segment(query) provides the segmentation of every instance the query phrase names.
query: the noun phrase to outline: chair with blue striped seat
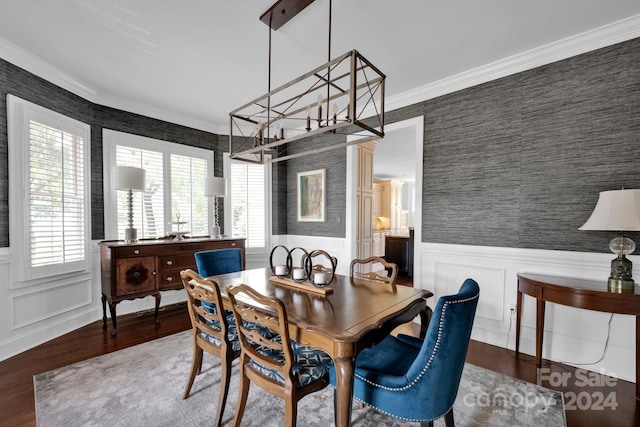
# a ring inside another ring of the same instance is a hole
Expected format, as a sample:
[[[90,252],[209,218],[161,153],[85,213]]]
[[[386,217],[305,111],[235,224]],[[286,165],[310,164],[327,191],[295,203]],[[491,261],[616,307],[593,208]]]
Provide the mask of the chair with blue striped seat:
[[[472,279],[466,279],[457,294],[439,297],[424,340],[406,335],[389,336],[380,343],[361,352],[356,359],[354,377],[354,398],[390,416],[407,421],[420,422],[422,426],[433,426],[433,420],[444,417],[447,427],[454,427],[453,405],[456,398],[461,377],[464,366],[479,296],[479,285]],[[335,372],[331,368],[331,381],[335,386]]]
[[[193,357],[190,374],[183,399],[188,398],[196,376],[201,372],[204,351],[221,359],[221,380],[215,426],[220,426],[227,397],[230,382],[232,361],[240,356],[241,349],[234,319],[232,313],[216,309],[222,306],[222,299],[218,285],[214,281],[203,278],[191,269],[182,271],[180,275],[188,298],[188,309],[193,331]]]
[[[285,426],[296,426],[297,412],[297,402],[308,394],[322,389],[329,384],[329,368],[332,364],[332,360],[325,352],[298,344],[290,339],[286,309],[284,305],[279,299],[262,295],[245,284],[227,286],[227,292],[238,327],[238,336],[242,350],[239,361],[240,373],[240,389],[234,422],[234,426],[239,427],[242,419],[251,382],[285,401]],[[258,330],[246,326],[253,324],[259,324],[271,331],[272,335],[268,338]]]
[[[195,252],[194,255],[198,272],[201,276],[206,277],[222,274],[237,272],[242,270],[242,253],[240,248],[226,248],[228,249],[209,250],[205,251]]]

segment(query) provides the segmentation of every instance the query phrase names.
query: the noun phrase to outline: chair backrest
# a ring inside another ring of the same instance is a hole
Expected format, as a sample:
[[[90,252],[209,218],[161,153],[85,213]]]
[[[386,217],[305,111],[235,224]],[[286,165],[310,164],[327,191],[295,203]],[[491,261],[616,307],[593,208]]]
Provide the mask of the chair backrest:
[[[202,332],[217,338],[220,343],[229,343],[227,333],[229,326],[223,309],[222,300],[219,288],[216,282],[202,277],[191,269],[181,271],[180,275],[188,298],[188,309],[194,333],[198,335]]]
[[[286,310],[282,302],[276,298],[262,295],[247,285],[241,284],[227,286],[228,297],[231,303],[237,325],[238,337],[245,356],[263,366],[279,373],[286,383],[296,384],[291,370],[294,363],[293,351],[291,347]],[[269,349],[269,353],[273,352],[274,358],[263,355],[265,348]],[[258,324],[269,330],[267,334],[264,329],[258,329],[249,325]],[[265,372],[263,376],[268,380],[273,376],[273,372]],[[260,352],[258,347],[262,347]]]
[[[423,400],[423,408],[416,407],[416,411],[426,410],[429,414],[438,413],[443,414],[452,407],[456,397],[466,357],[479,296],[479,285],[472,279],[466,279],[457,294],[446,296],[439,298],[420,351],[405,375],[407,382],[416,387],[416,397],[429,396]],[[404,414],[411,419],[413,414]]]
[[[235,272],[242,270],[242,254],[240,248],[229,248],[227,249],[212,250],[196,252],[194,253],[195,259],[199,274],[204,277]]]
[[[353,259],[350,266],[350,277],[354,278],[358,277],[381,282],[387,283],[392,285],[395,284],[398,272],[397,264],[388,262],[380,257],[371,257],[364,259]],[[380,274],[382,270],[372,270],[377,267],[377,264],[382,265],[384,274]]]

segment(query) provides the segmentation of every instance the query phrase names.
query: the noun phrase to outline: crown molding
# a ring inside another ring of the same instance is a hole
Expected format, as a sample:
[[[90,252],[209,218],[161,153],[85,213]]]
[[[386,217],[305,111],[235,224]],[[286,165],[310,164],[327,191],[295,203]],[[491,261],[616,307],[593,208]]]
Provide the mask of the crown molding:
[[[5,39],[0,37],[0,58],[1,58],[25,70],[81,97],[91,102],[95,102],[96,96],[96,91],[89,86],[78,80],[73,78],[47,62],[35,56]]]
[[[635,38],[640,37],[640,15],[635,15],[628,18],[536,48],[484,65],[390,97],[385,100],[385,110],[390,111],[404,107],[494,80],[555,62]]]
[[[440,96],[561,60],[635,38],[640,36],[640,15],[635,15],[628,18],[573,36],[479,67],[466,71],[385,99],[385,110],[390,111],[428,100]],[[94,103],[198,129],[223,135],[228,135],[228,123],[211,123],[185,115],[169,112],[163,109],[127,99],[98,94],[95,89],[65,73],[48,63],[0,37],[0,57],[15,65]],[[362,116],[374,115],[366,110]]]

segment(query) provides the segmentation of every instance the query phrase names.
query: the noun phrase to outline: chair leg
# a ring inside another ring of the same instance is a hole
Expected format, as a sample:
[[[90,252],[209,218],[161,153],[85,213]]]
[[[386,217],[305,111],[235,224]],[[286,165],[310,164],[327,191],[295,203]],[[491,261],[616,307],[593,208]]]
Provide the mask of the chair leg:
[[[221,377],[220,392],[218,406],[215,423],[215,427],[220,427],[222,424],[222,419],[226,402],[228,395],[229,387],[231,376],[231,365],[232,355],[227,355],[225,359],[221,365]]]
[[[455,427],[454,417],[453,412],[453,408],[451,408],[444,416],[445,426],[448,427]],[[430,421],[424,421],[420,423],[421,427],[433,427],[433,420],[428,420]]]
[[[455,427],[454,417],[453,408],[451,408],[445,415],[445,426],[448,427]]]
[[[285,427],[296,427],[297,413],[297,403],[293,400],[292,396],[287,396],[285,399]]]
[[[194,345],[193,358],[191,367],[190,376],[183,396],[183,400],[189,397],[190,391],[194,382],[195,378],[199,373],[201,368],[203,355],[203,350],[195,342]]]
[[[235,414],[234,421],[234,427],[239,427],[242,419],[249,391],[250,381],[244,374],[244,368],[241,364],[240,371],[239,390],[238,397],[238,401]],[[242,364],[245,362],[241,361],[240,363]]]

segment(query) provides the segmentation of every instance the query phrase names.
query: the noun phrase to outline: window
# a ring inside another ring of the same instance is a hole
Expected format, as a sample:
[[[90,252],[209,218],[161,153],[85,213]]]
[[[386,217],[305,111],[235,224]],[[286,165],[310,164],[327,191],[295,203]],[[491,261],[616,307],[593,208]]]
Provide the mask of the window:
[[[225,202],[225,218],[230,219],[225,222],[225,232],[234,236],[246,237],[246,247],[248,252],[255,252],[266,251],[270,245],[269,238],[270,204],[269,189],[271,164],[264,165],[249,163],[232,159],[225,152],[225,176],[231,178],[227,180],[228,190]]]
[[[112,166],[135,166],[146,170],[146,190],[142,193],[133,192],[133,223],[138,232],[138,238],[151,238],[162,237],[177,231],[189,232],[190,236],[204,236],[209,234],[209,223],[213,221],[210,200],[204,196],[204,179],[208,172],[213,170],[213,151],[109,130],[105,130],[103,140],[104,152],[105,234],[111,238],[124,239],[127,223],[127,192],[113,190],[111,175]]]
[[[11,242],[23,256],[18,257],[19,280],[24,281],[59,274],[89,269],[90,199],[89,192],[90,126],[13,96],[9,95],[7,99],[8,107],[10,194],[10,234]]]

